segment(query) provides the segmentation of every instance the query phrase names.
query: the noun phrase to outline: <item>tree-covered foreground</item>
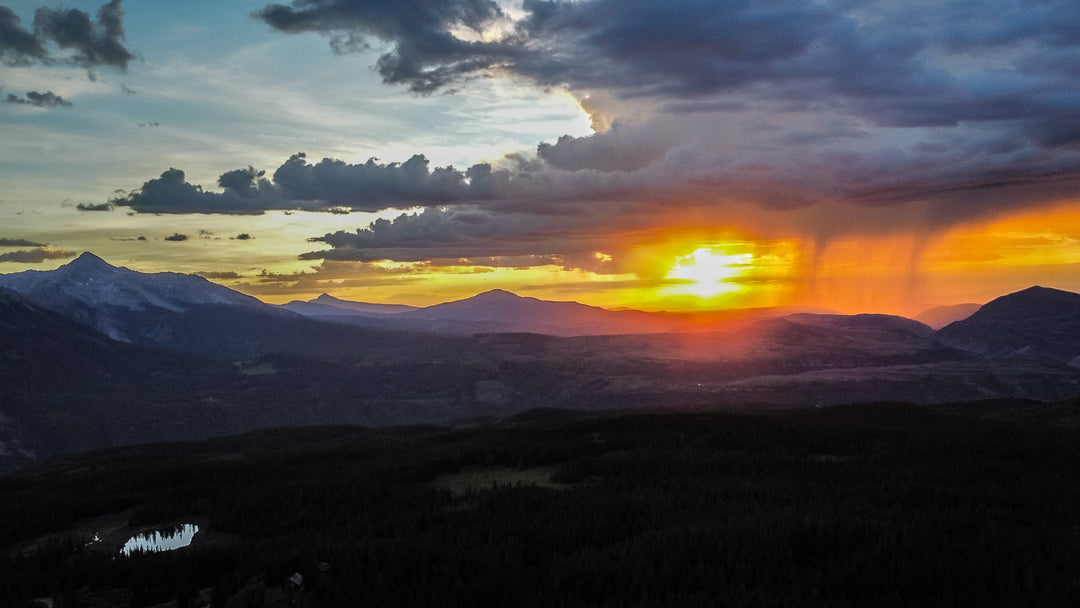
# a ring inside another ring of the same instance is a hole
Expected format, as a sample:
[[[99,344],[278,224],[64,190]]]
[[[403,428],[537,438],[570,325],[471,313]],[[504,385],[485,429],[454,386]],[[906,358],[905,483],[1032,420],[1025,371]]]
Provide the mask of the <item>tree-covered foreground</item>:
[[[539,410],[487,425],[376,430],[351,427],[277,430],[197,443],[153,445],[58,458],[0,480],[0,606],[25,606],[35,598],[53,598],[56,606],[153,605],[326,606],[1076,606],[1080,598],[1080,433],[1031,424],[989,422],[902,405],[866,405],[755,414],[723,412],[631,412],[591,415]],[[124,531],[196,520],[202,526],[191,547],[165,553],[119,556],[116,536],[89,543],[95,523],[121,518]],[[281,585],[293,572],[304,575],[304,591],[286,594]]]

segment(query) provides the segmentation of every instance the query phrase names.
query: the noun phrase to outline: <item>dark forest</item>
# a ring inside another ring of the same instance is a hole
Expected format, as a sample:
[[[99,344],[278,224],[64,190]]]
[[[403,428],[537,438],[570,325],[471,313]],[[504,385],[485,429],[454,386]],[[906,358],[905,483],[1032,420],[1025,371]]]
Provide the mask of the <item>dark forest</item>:
[[[1079,432],[1014,420],[1006,424],[908,405],[873,404],[763,413],[721,411],[576,413],[540,409],[486,424],[379,429],[340,427],[274,430],[202,442],[149,445],[57,457],[0,479],[1,605],[29,607],[31,598],[55,597],[57,606],[262,605],[344,606],[1074,606],[1080,598],[1080,439]],[[196,520],[203,526],[190,547],[169,552],[120,556],[116,536],[90,543],[95,523],[111,519],[132,530]],[[281,584],[293,573],[303,574],[305,589],[286,594]]]

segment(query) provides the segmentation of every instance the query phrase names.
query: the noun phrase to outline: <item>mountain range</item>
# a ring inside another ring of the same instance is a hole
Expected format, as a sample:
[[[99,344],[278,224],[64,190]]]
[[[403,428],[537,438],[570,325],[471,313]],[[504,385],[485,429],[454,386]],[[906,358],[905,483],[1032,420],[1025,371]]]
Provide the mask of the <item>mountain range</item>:
[[[19,293],[35,305],[91,327],[117,341],[181,352],[208,359],[229,360],[257,357],[275,353],[326,355],[357,352],[364,349],[379,349],[388,354],[400,340],[379,328],[346,327],[320,322],[282,307],[274,306],[196,276],[168,272],[149,274],[112,266],[91,253],[84,253],[70,263],[52,271],[30,271],[0,276],[0,286]],[[416,337],[423,343],[432,340]]]
[[[138,442],[207,437],[266,427],[340,423],[385,425],[507,415],[533,407],[598,408],[727,406],[734,407],[814,406],[865,401],[904,401],[927,404],[1004,397],[1056,401],[1080,396],[1080,294],[1036,287],[997,299],[937,330],[919,321],[890,315],[844,315],[776,309],[693,315],[606,310],[573,302],[548,302],[496,289],[467,299],[420,308],[350,302],[323,295],[311,301],[274,306],[197,277],[173,273],[146,274],[112,266],[89,252],[57,270],[0,275],[0,381],[6,397],[0,404],[0,471],[52,453]]]
[[[522,296],[500,289],[493,289],[468,298],[420,308],[397,305],[374,304],[341,300],[325,294],[307,302],[293,301],[280,307],[311,318],[397,330],[430,331],[461,334],[488,333],[534,333],[566,337],[597,335],[649,334],[672,332],[697,332],[730,329],[764,319],[799,313],[814,314],[834,314],[831,310],[806,307],[782,307],[682,313],[611,310],[570,301],[548,301]]]

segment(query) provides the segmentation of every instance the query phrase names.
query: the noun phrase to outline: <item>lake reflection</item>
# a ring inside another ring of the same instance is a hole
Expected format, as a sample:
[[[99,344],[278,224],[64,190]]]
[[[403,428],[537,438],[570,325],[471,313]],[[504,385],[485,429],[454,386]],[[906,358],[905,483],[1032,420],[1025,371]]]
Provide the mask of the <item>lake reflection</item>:
[[[144,532],[130,538],[121,550],[122,555],[127,556],[136,551],[151,552],[169,551],[187,546],[191,543],[194,536],[199,530],[198,524],[181,524],[170,530]]]

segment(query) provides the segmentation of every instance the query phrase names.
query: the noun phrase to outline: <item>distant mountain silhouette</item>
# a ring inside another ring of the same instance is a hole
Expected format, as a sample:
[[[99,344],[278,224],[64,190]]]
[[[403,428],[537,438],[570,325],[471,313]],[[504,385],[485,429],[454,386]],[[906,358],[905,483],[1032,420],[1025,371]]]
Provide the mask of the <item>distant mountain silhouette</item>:
[[[361,316],[370,317],[378,317],[412,311],[418,308],[405,305],[395,305],[371,303],[342,300],[324,293],[309,301],[294,301],[281,305],[280,307],[308,317]]]
[[[706,311],[670,312],[647,312],[635,310],[611,310],[570,301],[553,301],[521,296],[502,289],[494,289],[465,299],[442,303],[423,308],[346,301],[324,294],[308,302],[294,301],[278,307],[315,319],[395,331],[429,332],[462,335],[490,333],[536,333],[561,337],[729,330],[749,325],[759,320],[782,317],[794,313],[821,314],[836,314],[833,310],[810,307],[785,307]]]
[[[494,289],[465,299],[443,303],[412,311],[407,315],[414,318],[472,321],[499,321],[523,323],[552,322],[554,315],[570,318],[582,315],[602,315],[606,310],[573,302],[559,302],[545,301],[530,297],[523,297],[501,289]]]
[[[982,304],[972,303],[966,303],[962,304],[950,305],[936,307],[925,311],[912,318],[936,330],[942,328],[951,323],[968,318],[980,308]]]
[[[1048,359],[1080,368],[1080,294],[1037,286],[998,298],[984,305],[967,319],[955,322],[941,329],[936,336],[944,344],[987,357],[1027,357]]]
[[[494,289],[466,299],[439,304],[403,313],[396,318],[451,322],[488,324],[485,331],[514,331],[566,336],[631,333],[657,333],[677,329],[681,321],[640,311],[612,311],[575,302],[542,300],[531,297],[523,297],[501,289]]]

